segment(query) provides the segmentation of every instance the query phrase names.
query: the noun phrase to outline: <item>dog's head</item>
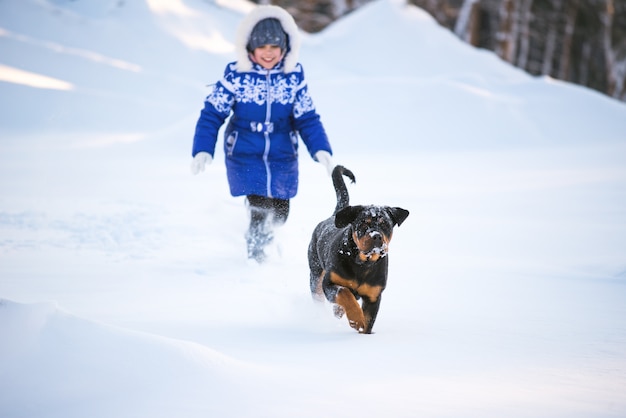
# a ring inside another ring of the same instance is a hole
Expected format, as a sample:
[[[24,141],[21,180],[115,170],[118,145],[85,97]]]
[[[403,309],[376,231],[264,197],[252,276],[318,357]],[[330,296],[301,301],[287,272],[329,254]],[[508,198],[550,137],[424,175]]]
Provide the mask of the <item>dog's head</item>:
[[[352,238],[359,250],[359,254],[360,260],[364,262],[369,261],[374,262],[387,254],[389,243],[393,233],[393,229],[396,225],[400,226],[410,213],[406,210],[398,207],[378,206],[360,206],[349,206],[336,213],[335,218],[335,227],[342,228],[351,226]]]

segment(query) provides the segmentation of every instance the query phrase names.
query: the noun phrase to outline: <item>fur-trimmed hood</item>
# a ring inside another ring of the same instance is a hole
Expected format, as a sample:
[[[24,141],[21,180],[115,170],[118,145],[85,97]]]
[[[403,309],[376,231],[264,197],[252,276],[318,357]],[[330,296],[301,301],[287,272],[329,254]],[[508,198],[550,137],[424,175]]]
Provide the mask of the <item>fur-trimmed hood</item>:
[[[255,8],[246,16],[240,24],[237,30],[235,43],[236,55],[237,59],[236,66],[237,70],[243,72],[252,71],[253,64],[249,57],[246,47],[248,43],[250,35],[256,24],[260,21],[267,18],[275,18],[279,20],[283,29],[288,36],[288,43],[287,52],[283,60],[285,74],[294,71],[298,62],[300,46],[300,37],[299,30],[292,16],[285,10],[279,6],[269,5],[262,5]]]

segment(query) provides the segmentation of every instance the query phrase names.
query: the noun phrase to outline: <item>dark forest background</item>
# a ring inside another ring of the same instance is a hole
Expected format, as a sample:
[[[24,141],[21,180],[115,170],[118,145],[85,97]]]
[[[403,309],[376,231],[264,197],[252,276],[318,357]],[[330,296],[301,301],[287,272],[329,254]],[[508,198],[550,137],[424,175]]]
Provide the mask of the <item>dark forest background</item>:
[[[619,100],[626,101],[626,0],[406,0],[408,4],[416,5],[427,11],[442,25],[470,44],[493,51],[504,60],[534,75],[546,75],[592,88]],[[337,19],[374,0],[255,0],[259,4],[274,4],[285,8],[292,14],[302,30],[312,33],[320,31]]]

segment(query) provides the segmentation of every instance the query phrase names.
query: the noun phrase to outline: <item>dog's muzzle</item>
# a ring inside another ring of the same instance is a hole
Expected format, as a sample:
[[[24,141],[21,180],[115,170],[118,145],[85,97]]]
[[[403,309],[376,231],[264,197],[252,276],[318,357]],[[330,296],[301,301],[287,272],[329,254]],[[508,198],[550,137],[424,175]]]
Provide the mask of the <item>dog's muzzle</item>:
[[[364,262],[370,261],[374,262],[381,258],[386,256],[388,251],[388,240],[386,240],[383,234],[378,231],[370,230],[359,240],[358,237],[354,237],[360,252],[360,260]]]
[[[384,243],[380,246],[374,247],[370,250],[366,252],[363,252],[363,254],[369,257],[373,255],[377,255],[381,257],[382,257],[386,256],[388,247],[387,243]]]

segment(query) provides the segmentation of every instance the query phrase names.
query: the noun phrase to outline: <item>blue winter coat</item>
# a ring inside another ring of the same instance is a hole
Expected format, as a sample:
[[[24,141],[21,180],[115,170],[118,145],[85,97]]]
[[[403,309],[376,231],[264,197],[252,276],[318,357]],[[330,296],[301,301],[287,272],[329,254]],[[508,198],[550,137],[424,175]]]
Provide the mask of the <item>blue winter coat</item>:
[[[240,72],[234,61],[226,67],[223,79],[216,84],[212,92],[207,98],[196,127],[192,155],[202,151],[207,152],[213,156],[219,129],[227,118],[233,113],[225,130],[224,147],[228,181],[232,196],[251,195],[251,194],[282,199],[290,199],[296,195],[298,187],[298,137],[301,137],[312,157],[320,150],[332,152],[327,136],[310,96],[301,64],[297,64],[292,72],[284,73],[283,61],[269,71],[254,63],[251,71]]]

